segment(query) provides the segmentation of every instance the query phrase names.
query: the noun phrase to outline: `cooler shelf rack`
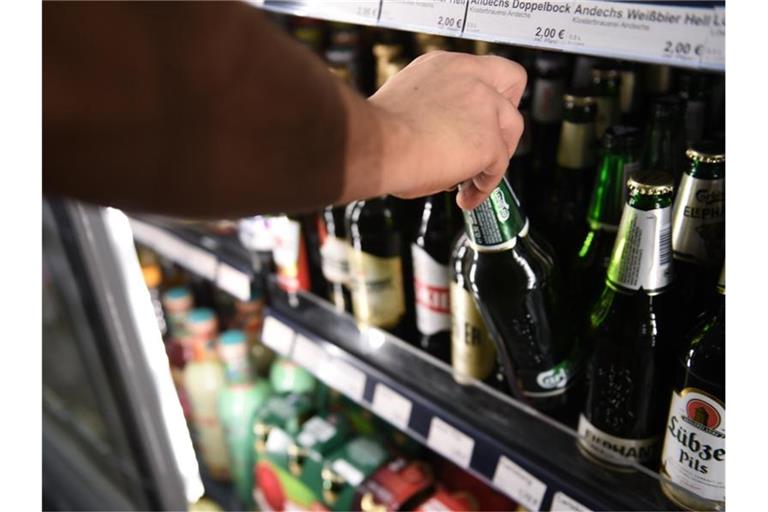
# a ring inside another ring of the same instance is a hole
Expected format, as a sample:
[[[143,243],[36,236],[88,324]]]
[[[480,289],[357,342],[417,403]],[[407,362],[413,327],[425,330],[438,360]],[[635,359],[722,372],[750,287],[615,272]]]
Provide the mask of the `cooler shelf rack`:
[[[530,510],[668,510],[676,508],[660,491],[658,474],[644,468],[625,473],[614,472],[588,461],[578,452],[576,431],[541,414],[524,404],[477,381],[459,384],[450,367],[380,329],[360,327],[350,315],[336,311],[330,303],[309,293],[285,294],[271,279],[268,290],[269,304],[264,324],[263,341],[275,351],[292,359],[330,386],[384,419],[408,435],[467,470]],[[229,283],[228,292],[245,290],[244,285],[232,286],[238,279],[221,280],[219,266],[226,265],[226,272],[239,272],[239,281],[253,279],[248,252],[233,238],[211,236],[189,227],[155,219],[133,218],[134,239],[200,276],[216,284]]]

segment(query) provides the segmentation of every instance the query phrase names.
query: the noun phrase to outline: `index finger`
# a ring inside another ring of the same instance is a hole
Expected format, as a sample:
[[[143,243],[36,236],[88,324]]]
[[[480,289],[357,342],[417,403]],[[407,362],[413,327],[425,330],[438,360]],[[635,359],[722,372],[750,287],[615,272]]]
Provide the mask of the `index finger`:
[[[518,107],[527,82],[527,73],[524,67],[516,62],[502,57],[491,55],[487,55],[477,57],[478,66],[477,71],[483,81],[487,83],[512,102],[515,107]]]

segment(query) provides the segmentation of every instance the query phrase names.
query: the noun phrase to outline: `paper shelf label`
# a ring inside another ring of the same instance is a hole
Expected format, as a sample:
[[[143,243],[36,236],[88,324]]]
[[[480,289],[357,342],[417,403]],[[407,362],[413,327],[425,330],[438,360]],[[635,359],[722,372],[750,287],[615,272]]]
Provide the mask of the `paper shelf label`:
[[[546,485],[521,467],[506,457],[502,455],[499,459],[493,478],[493,484],[513,499],[528,509],[533,510],[539,510],[546,491]]]
[[[554,512],[592,512],[591,510],[562,492],[559,491],[555,493],[550,510]]]
[[[297,333],[292,354],[293,360],[300,366],[317,376],[321,375],[323,368],[327,361],[328,357],[323,349],[311,340]]]
[[[365,373],[338,359],[331,359],[328,364],[325,364],[319,376],[328,385],[346,395],[355,401],[362,402],[365,388],[366,378]]]
[[[385,385],[378,383],[375,387],[372,406],[374,412],[394,425],[402,430],[407,429],[409,422],[412,409],[412,402],[404,397],[399,393]]]
[[[475,443],[474,439],[459,430],[438,417],[433,417],[431,422],[427,441],[427,445],[434,450],[464,468],[468,468],[470,464]]]
[[[379,21],[381,25],[397,28],[411,28],[430,33],[454,36],[459,36],[462,31],[467,0],[382,0],[381,15]]]
[[[289,327],[272,316],[267,316],[264,321],[262,336],[262,342],[270,348],[281,355],[286,356],[290,353],[295,337],[295,332]]]
[[[218,270],[216,276],[216,283],[218,287],[242,301],[247,301],[250,299],[251,283],[249,275],[225,263],[219,263]]]
[[[261,0],[261,6],[270,9],[307,16],[337,21],[342,21],[372,25],[377,23],[379,12],[379,0]]]

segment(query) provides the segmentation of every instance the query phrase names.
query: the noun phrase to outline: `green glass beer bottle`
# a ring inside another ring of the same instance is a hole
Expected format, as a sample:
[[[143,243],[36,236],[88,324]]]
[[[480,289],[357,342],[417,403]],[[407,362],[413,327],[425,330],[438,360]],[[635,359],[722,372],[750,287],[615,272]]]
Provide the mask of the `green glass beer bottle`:
[[[606,131],[602,139],[603,152],[586,217],[589,229],[577,254],[571,274],[569,290],[573,293],[573,304],[579,311],[575,314],[576,328],[580,329],[588,314],[588,310],[595,301],[602,290],[624,204],[626,200],[626,183],[631,176],[639,170],[641,135],[640,130],[631,126],[616,125]]]
[[[678,183],[684,167],[685,149],[685,124],[684,117],[685,101],[677,95],[667,95],[655,99],[651,104],[649,121],[645,139],[643,159],[643,168],[659,170],[670,173],[673,177],[674,183]]]
[[[597,105],[597,113],[595,122],[596,136],[599,141],[607,129],[619,122],[621,111],[620,95],[621,91],[621,76],[619,68],[611,63],[601,63],[593,67],[591,75],[593,92]]]
[[[586,206],[594,177],[594,166],[596,162],[596,136],[595,123],[597,108],[595,99],[585,91],[563,95],[564,107],[564,114],[557,153],[557,165],[554,171],[552,186],[547,195],[548,199],[541,202],[540,213],[536,216],[545,238],[552,243],[560,260],[565,263],[577,250],[584,234],[583,224],[586,213]]]
[[[464,212],[467,232],[471,248],[471,260],[464,274],[494,341],[510,388],[515,395],[535,407],[565,421],[569,420],[577,405],[577,382],[581,367],[577,347],[562,313],[553,258],[529,229],[529,223],[509,183],[504,178],[487,200],[473,210]]]
[[[703,141],[688,149],[686,153],[689,164],[681,180],[673,211],[672,232],[672,246],[675,260],[676,288],[682,310],[680,316],[683,328],[690,327],[697,315],[707,307],[707,302],[712,300],[719,269],[725,256],[725,157],[723,145],[717,142]]]
[[[679,360],[666,427],[666,431],[661,460],[662,490],[675,502],[681,506],[693,510],[725,510],[725,267],[723,266],[720,281],[717,287],[718,299],[716,306],[703,316],[686,341],[686,349]]]
[[[591,311],[590,322],[585,339],[593,350],[587,369],[588,388],[586,402],[579,420],[579,446],[585,455],[616,469],[626,468],[632,463],[655,464],[662,432],[669,388],[667,382],[671,357],[670,348],[675,336],[669,291],[672,281],[671,228],[672,179],[668,174],[656,171],[643,171],[630,178],[628,184],[630,196],[623,212],[603,292]]]

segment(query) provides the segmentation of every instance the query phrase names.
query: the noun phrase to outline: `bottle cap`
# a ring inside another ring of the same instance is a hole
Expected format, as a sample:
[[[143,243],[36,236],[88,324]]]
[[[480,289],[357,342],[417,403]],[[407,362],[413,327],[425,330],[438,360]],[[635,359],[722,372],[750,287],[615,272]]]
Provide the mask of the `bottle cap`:
[[[401,54],[403,49],[401,45],[397,44],[385,44],[381,43],[374,45],[372,51],[375,57],[379,59],[385,59],[389,60]]]
[[[184,287],[174,287],[165,292],[162,299],[163,305],[169,312],[176,312],[190,309],[193,305],[193,299],[189,290]]]
[[[191,333],[198,334],[209,334],[212,338],[218,326],[217,319],[213,310],[206,308],[195,308],[188,313],[186,320],[186,327]]]
[[[246,338],[244,332],[240,330],[232,329],[233,330],[228,330],[221,334],[218,339],[219,344],[224,345],[231,345],[242,344],[246,343]]]
[[[602,79],[617,79],[620,75],[620,70],[617,66],[605,64],[600,64],[594,66],[591,71],[591,75],[593,79],[599,78]]]
[[[588,89],[576,89],[563,95],[563,101],[566,106],[575,106],[577,107],[592,106],[596,104],[596,100]]]
[[[629,147],[639,145],[641,141],[642,134],[640,129],[634,126],[624,125],[614,125],[607,129],[603,136],[603,146],[607,149],[618,147]]]
[[[157,264],[150,264],[141,266],[143,277],[145,283],[148,288],[156,288],[160,286],[162,280],[162,276],[160,268]]]
[[[691,160],[695,162],[712,163],[723,163],[725,160],[725,150],[722,141],[706,140],[695,143],[686,151],[686,156]]]
[[[671,175],[665,172],[659,171],[642,171],[629,178],[627,184],[630,194],[636,194],[655,196],[671,193],[674,187],[673,183],[673,179]]]

